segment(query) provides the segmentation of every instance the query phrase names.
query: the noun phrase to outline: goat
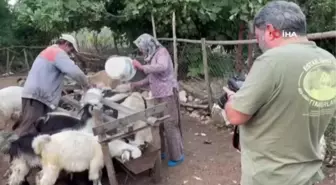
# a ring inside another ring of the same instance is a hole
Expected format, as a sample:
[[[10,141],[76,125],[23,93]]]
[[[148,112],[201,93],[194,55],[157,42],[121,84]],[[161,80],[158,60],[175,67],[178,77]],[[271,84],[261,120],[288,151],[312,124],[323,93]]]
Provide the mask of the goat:
[[[110,78],[105,71],[106,70],[101,70],[93,75],[89,75],[88,78],[89,83],[95,85],[99,88],[110,89],[114,89],[120,82],[119,80],[113,79]]]
[[[19,121],[21,113],[22,105],[22,101],[21,99],[22,95],[23,87],[17,86],[10,86],[0,90],[0,100],[1,98],[0,107],[0,125],[5,125],[12,124],[18,121]]]
[[[104,165],[103,155],[100,143],[98,141],[92,134],[86,133],[79,131],[69,130],[50,135],[41,135],[34,138],[32,143],[32,147],[36,155],[40,155],[42,163],[42,170],[38,176],[37,174],[36,183],[38,185],[53,185],[56,181],[58,177],[60,171],[63,169],[68,172],[82,172],[89,169],[89,180],[93,181],[94,185],[101,184],[100,179],[100,173]]]
[[[124,141],[120,140],[115,140],[108,143],[110,155],[113,157],[120,156],[122,161],[125,162],[132,158],[134,159],[140,157],[142,153],[140,149],[136,147],[126,143]],[[57,125],[57,122],[61,121],[61,120],[66,123],[67,122],[71,120],[66,121],[64,120],[66,117],[59,115],[53,116],[52,112],[51,114],[49,114],[47,118],[42,118],[39,120],[41,126],[42,124],[45,129],[57,129],[55,125]],[[86,108],[81,117],[83,123],[85,119],[86,121],[86,127],[77,130],[86,133],[87,133],[93,136],[92,131],[93,122],[92,113],[93,108],[91,107],[90,109]],[[94,104],[99,104],[99,100],[102,92],[96,89],[91,89],[90,93],[87,93],[83,98],[83,103],[92,103],[90,104],[85,104],[84,107],[96,103]],[[48,127],[44,126],[47,122],[50,126]],[[39,127],[37,126],[37,130],[42,131],[46,131],[44,130],[38,129]],[[74,126],[70,127],[74,129]],[[64,132],[61,132],[57,134],[60,134]],[[57,169],[55,173],[59,173],[57,171]],[[70,169],[69,172],[73,172]],[[95,137],[96,139],[97,141],[97,137]],[[82,180],[85,181],[85,179]],[[75,179],[78,180],[80,179]]]
[[[16,80],[18,81],[16,81],[18,86],[23,87],[25,83],[26,79],[25,77],[21,78],[21,77]]]
[[[111,157],[115,157],[120,156],[122,161],[125,162],[129,160],[131,158],[135,159],[141,156],[142,153],[141,153],[140,149],[129,144],[128,144],[121,140],[115,140],[108,143]],[[101,100],[104,95],[102,95],[103,91],[99,89],[94,88],[87,91],[85,95],[82,100],[82,103],[84,103],[99,104]],[[125,99],[125,101],[124,105],[134,106],[136,106],[132,108],[145,109],[145,103],[143,103],[139,105],[136,105],[139,103],[134,102],[131,104],[132,101],[139,101],[139,97],[142,97],[137,94],[136,92],[134,95],[129,97]],[[88,129],[92,134],[92,124],[87,124],[89,128]],[[145,100],[141,99],[142,103]],[[92,114],[91,117],[92,119]]]
[[[11,133],[7,133],[3,132],[0,136],[0,144],[2,153],[9,154],[11,162],[10,168],[12,173],[10,176],[8,181],[9,185],[18,185],[23,182],[24,182],[31,168],[40,167],[41,163],[40,159],[34,152],[32,146],[33,139],[41,133],[46,134],[52,134],[60,132],[67,129],[88,130],[93,126],[86,126],[91,123],[90,119],[87,119],[88,115],[88,110],[91,105],[86,105],[83,109],[83,113],[81,119],[78,119],[64,113],[49,113],[45,116],[38,119],[34,124],[34,125],[39,133],[32,133],[24,135],[18,138],[15,134]]]
[[[133,92],[130,96],[125,99],[121,104],[122,105],[138,112],[138,111],[142,111],[146,109],[147,105],[146,101],[143,97],[139,92]],[[128,139],[129,144],[130,144],[139,148],[146,148],[147,144],[152,142],[153,140],[152,131],[151,133],[151,128],[146,128],[135,133],[134,138],[135,139]],[[147,123],[141,120],[139,120],[134,123],[133,128],[135,130],[143,127],[147,125]],[[119,112],[117,118],[119,119],[124,117],[127,116],[125,113]]]
[[[50,113],[36,120],[34,124],[38,133],[33,133],[25,135],[19,138],[13,133],[5,133],[3,132],[0,136],[0,140],[1,152],[9,155],[11,159],[11,169],[12,173],[9,179],[9,185],[19,185],[23,181],[24,181],[31,168],[37,167],[41,165],[40,158],[33,153],[32,144],[33,139],[41,133],[44,134],[52,134],[60,132],[66,129],[72,129],[83,130],[83,132],[92,132],[92,121],[93,121],[91,112],[93,105],[87,104],[79,111],[82,112],[81,119],[78,119],[64,113],[55,113],[57,112]]]

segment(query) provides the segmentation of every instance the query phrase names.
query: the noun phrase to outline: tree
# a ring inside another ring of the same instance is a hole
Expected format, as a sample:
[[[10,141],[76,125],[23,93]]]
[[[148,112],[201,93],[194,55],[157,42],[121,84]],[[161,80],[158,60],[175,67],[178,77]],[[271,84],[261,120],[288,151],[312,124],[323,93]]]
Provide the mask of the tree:
[[[14,8],[14,12],[16,13],[17,19],[21,24],[31,26],[40,30],[44,32],[48,32],[49,35],[54,36],[59,34],[63,32],[68,32],[72,31],[77,30],[83,27],[93,27],[95,23],[100,21],[102,14],[104,10],[104,2],[99,0],[54,0],[56,1],[42,0],[37,1],[35,0],[21,0],[17,2]]]
[[[12,44],[13,40],[12,29],[11,25],[12,23],[13,17],[9,9],[8,4],[6,0],[0,0],[0,28],[1,26],[0,33],[0,45],[8,45]]]

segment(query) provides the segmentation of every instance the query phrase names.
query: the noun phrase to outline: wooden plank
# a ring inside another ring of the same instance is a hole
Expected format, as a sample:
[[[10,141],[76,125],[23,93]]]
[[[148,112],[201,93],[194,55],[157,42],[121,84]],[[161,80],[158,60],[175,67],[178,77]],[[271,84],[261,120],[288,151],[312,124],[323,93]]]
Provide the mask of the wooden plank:
[[[120,119],[115,120],[111,122],[106,123],[100,126],[93,128],[93,132],[95,136],[96,135],[103,133],[109,132],[109,131],[117,128],[121,126],[119,125],[128,125],[128,124],[136,121],[139,120],[147,121],[147,117],[151,116],[154,114],[160,113],[164,111],[167,107],[167,104],[165,103],[161,103],[161,104],[149,108],[143,111],[135,113]]]
[[[160,149],[157,153],[155,163],[153,169],[152,168],[151,173],[152,179],[154,183],[158,183],[162,180],[161,177],[161,169],[162,167],[161,162],[162,164],[161,155],[161,142],[160,131],[159,127],[152,127],[153,141],[153,145]]]
[[[160,149],[150,144],[149,145],[142,154],[142,156],[136,159],[133,159],[124,163],[123,163],[119,157],[116,158],[117,161],[129,171],[133,174],[137,175],[141,173],[154,167],[157,154],[158,153]]]
[[[119,104],[115,102],[111,101],[107,99],[103,99],[102,102],[105,105],[113,109],[115,109],[119,111],[123,112],[127,114],[131,114],[136,112],[138,112],[134,110],[125,106]]]
[[[76,109],[80,109],[82,108],[79,102],[70,97],[71,96],[65,95],[67,96],[62,96],[61,99],[65,102],[70,104],[76,108]],[[103,114],[103,117],[104,121],[111,122],[115,120],[116,119],[112,117],[105,114]]]
[[[157,126],[165,120],[169,118],[171,116],[169,115],[165,115],[164,117],[158,118],[156,122],[152,124],[149,124],[145,126],[128,132],[124,134],[116,133],[112,136],[108,137],[107,135],[106,138],[102,140],[99,140],[99,142],[109,142],[118,139],[127,137],[133,135],[133,134],[150,127]],[[115,126],[117,127],[113,129],[117,130],[115,129],[117,128],[123,127],[123,125],[119,126]],[[124,127],[131,126],[135,123],[133,123],[126,126]]]
[[[108,143],[101,143],[103,155],[104,155],[104,160],[108,175],[110,185],[118,185],[118,180],[117,182],[115,170],[113,164],[113,160],[112,162],[111,156],[109,152]],[[103,125],[102,124],[102,111],[96,108],[94,108],[94,112],[95,126]],[[98,136],[99,140],[103,140],[106,136],[105,134],[102,134]]]

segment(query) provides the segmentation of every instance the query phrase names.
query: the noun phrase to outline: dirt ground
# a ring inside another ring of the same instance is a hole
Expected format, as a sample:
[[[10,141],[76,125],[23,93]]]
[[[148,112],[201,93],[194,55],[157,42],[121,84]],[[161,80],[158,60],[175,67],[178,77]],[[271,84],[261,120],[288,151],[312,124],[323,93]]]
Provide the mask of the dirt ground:
[[[186,159],[184,163],[177,167],[173,168],[167,168],[167,161],[162,161],[162,182],[156,185],[228,185],[235,185],[239,184],[240,174],[240,155],[231,145],[231,138],[232,136],[229,131],[217,129],[212,125],[205,125],[189,117],[183,117],[183,127],[185,146],[185,151]],[[129,178],[125,180],[124,174],[120,174],[118,178],[120,185],[153,185],[149,177],[145,174],[138,176],[136,181]],[[0,185],[5,185],[5,179],[1,177],[8,168],[7,162],[0,156]],[[335,184],[335,169],[329,169],[330,174],[326,175],[327,177],[320,185],[331,185]],[[18,77],[8,77],[0,79],[0,88],[15,84],[15,82]],[[205,136],[201,136],[200,133],[205,133]],[[206,141],[211,144],[205,144]],[[194,133],[199,133],[198,136]]]

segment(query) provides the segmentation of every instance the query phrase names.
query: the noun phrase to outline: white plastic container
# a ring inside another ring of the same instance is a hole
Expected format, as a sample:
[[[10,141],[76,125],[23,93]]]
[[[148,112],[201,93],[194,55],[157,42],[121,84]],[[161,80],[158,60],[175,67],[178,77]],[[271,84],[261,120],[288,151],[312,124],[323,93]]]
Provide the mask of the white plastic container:
[[[128,57],[120,56],[113,56],[108,59],[105,64],[105,70],[109,77],[113,79],[117,79],[125,82],[130,80],[134,77],[136,73],[136,69],[134,67],[132,63],[132,59]]]

